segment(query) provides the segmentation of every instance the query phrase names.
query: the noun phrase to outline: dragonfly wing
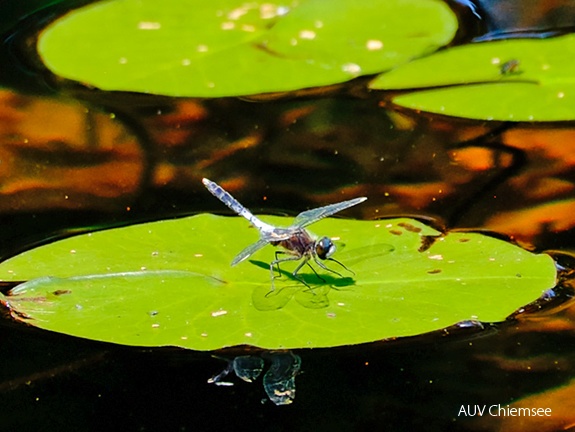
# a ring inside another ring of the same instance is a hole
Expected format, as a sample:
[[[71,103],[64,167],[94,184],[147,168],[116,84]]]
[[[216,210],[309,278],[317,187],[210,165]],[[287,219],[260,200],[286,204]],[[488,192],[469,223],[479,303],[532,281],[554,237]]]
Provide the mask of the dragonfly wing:
[[[274,227],[262,221],[255,216],[228,192],[216,183],[206,178],[202,178],[202,182],[209,192],[217,198],[229,208],[241,216],[245,218],[256,228],[261,231],[271,231]]]
[[[294,235],[295,231],[289,228],[277,228],[277,227],[269,231],[260,231],[263,240],[265,240],[270,243],[273,242],[280,242],[288,239]]]
[[[361,197],[341,202],[305,211],[299,214],[295,219],[292,225],[302,228],[311,224],[319,220],[334,214],[348,208],[364,202],[368,198],[364,197]]]
[[[269,243],[266,239],[262,239],[250,245],[241,251],[232,261],[231,266],[235,266],[246,259],[265,246]]]

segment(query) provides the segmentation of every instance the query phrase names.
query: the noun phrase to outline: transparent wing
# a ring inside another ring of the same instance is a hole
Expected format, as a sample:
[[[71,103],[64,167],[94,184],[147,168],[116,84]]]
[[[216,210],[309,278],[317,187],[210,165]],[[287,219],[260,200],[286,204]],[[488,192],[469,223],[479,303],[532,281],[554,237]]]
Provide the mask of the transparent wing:
[[[321,219],[329,216],[367,200],[367,197],[360,197],[350,200],[341,202],[318,208],[305,211],[299,214],[294,220],[292,227],[296,226],[297,227],[302,228],[316,222]]]
[[[292,235],[292,230],[280,228],[275,228],[274,230],[267,232],[260,232],[262,237],[258,242],[254,243],[247,247],[238,254],[233,260],[231,264],[233,267],[243,261],[263,247],[272,242],[278,242],[289,239]]]
[[[232,261],[231,266],[235,266],[246,259],[265,246],[269,243],[268,240],[262,238],[257,242],[252,244],[241,251]]]
[[[278,242],[289,239],[291,237],[299,231],[298,227],[292,228],[293,227],[287,228],[282,228],[276,227],[270,231],[260,231],[261,237],[264,240],[268,242]]]

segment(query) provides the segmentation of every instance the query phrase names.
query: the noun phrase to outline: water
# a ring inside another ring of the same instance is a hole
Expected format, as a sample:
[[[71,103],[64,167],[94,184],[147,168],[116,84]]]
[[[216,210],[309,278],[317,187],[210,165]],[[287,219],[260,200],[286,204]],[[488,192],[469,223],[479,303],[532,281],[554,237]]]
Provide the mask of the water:
[[[254,102],[230,98],[215,100],[178,100],[140,95],[110,94],[67,87],[54,89],[40,74],[34,74],[23,33],[46,19],[38,1],[26,10],[4,2],[0,6],[10,11],[3,20],[4,41],[0,55],[9,66],[0,75],[6,88],[0,92],[0,224],[0,255],[6,257],[35,244],[80,231],[200,212],[222,212],[221,204],[207,196],[200,180],[205,176],[218,181],[252,211],[296,215],[299,211],[364,195],[370,200],[348,211],[347,216],[367,219],[403,214],[427,217],[450,228],[493,229],[537,250],[553,249],[568,253],[560,259],[571,265],[569,252],[575,247],[573,148],[575,133],[570,124],[544,125],[470,122],[385,109],[384,95],[358,91],[355,83],[337,93]],[[268,400],[261,377],[252,384],[237,379],[232,387],[210,385],[206,382],[226,365],[209,353],[195,353],[170,348],[140,349],[104,344],[42,331],[13,322],[5,315],[0,321],[0,349],[3,361],[0,377],[1,430],[235,430],[240,425],[250,425],[256,430],[472,430],[517,429],[520,419],[494,417],[470,418],[458,416],[462,406],[508,404],[522,398],[555,413],[545,430],[556,430],[574,422],[567,400],[575,374],[573,309],[567,288],[545,308],[518,316],[518,320],[480,328],[472,325],[409,339],[341,348],[300,351],[301,373],[295,377],[297,396],[291,405],[280,408]],[[504,25],[492,21],[486,30],[499,34],[523,17],[511,7]],[[216,354],[232,360],[237,355],[261,355],[245,347]],[[14,32],[7,20],[30,15],[36,6],[39,11]],[[552,25],[535,26],[532,17],[519,31],[548,30]],[[472,28],[460,40],[480,36],[471,15],[465,15]]]

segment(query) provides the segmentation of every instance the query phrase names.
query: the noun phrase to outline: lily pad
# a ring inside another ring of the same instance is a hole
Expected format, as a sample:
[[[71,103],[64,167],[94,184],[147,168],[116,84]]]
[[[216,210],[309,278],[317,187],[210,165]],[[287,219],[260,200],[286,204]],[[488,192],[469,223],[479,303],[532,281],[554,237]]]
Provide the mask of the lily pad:
[[[311,289],[290,277],[296,263],[282,265],[282,276],[275,279],[275,290],[271,292],[269,263],[274,257],[274,248],[270,245],[256,253],[250,260],[233,267],[229,265],[236,253],[258,237],[242,218],[203,214],[186,218],[149,223],[75,236],[27,251],[0,264],[0,279],[6,281],[26,280],[3,299],[16,319],[41,328],[81,337],[122,344],[142,346],[177,346],[198,350],[212,350],[229,346],[246,344],[268,349],[336,346],[369,342],[387,338],[415,335],[443,328],[463,320],[501,321],[520,307],[534,300],[555,284],[556,272],[553,260],[548,255],[536,255],[501,240],[475,233],[452,233],[445,235],[415,220],[397,219],[376,221],[322,220],[313,226],[314,231],[338,237],[339,249],[334,256],[356,274],[342,272],[341,278],[317,268],[322,280],[309,269],[301,271]],[[263,217],[265,221],[279,226],[291,224],[291,218]]]
[[[559,121],[575,119],[575,56],[575,35],[550,39],[510,40],[472,44],[445,50],[424,58],[415,60],[375,79],[369,86],[374,89],[393,90],[408,90],[435,87],[441,87],[399,95],[392,99],[395,104],[412,109],[453,116],[485,120],[516,121]]]
[[[451,41],[457,29],[456,17],[446,4],[437,0],[371,0],[369,4],[348,0],[318,0],[247,2],[236,0],[201,1],[197,0],[111,0],[88,5],[73,11],[52,23],[39,36],[38,51],[45,65],[57,75],[108,90],[130,91],[175,96],[217,97],[288,91],[309,87],[340,83],[359,76],[387,70],[410,59],[433,51]]]

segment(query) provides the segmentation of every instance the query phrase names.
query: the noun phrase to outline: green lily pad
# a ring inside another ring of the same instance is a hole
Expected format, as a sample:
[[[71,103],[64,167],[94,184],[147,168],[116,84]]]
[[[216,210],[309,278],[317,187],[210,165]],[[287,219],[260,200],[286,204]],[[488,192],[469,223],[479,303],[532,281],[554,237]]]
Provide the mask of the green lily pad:
[[[452,233],[445,235],[415,220],[399,219],[375,221],[323,220],[313,225],[314,232],[333,235],[339,248],[334,256],[356,274],[350,273],[328,261],[329,266],[342,273],[342,277],[317,269],[322,279],[305,267],[301,273],[311,289],[290,276],[297,263],[282,263],[282,276],[275,279],[275,290],[271,292],[269,262],[273,259],[275,248],[267,246],[239,265],[231,268],[230,263],[237,252],[257,239],[257,233],[240,217],[221,217],[205,214],[186,218],[149,223],[79,235],[27,251],[0,264],[0,281],[25,281],[3,299],[15,318],[45,329],[97,340],[136,346],[178,346],[198,350],[212,350],[229,346],[246,344],[268,349],[335,346],[370,342],[386,338],[415,335],[443,328],[463,320],[501,321],[520,307],[534,300],[555,284],[556,272],[553,260],[548,255],[536,255],[501,240],[475,233]],[[291,218],[263,217],[269,223],[288,226]]]
[[[559,121],[575,119],[575,57],[569,53],[575,52],[575,36],[570,35],[553,39],[537,40],[511,40],[481,43],[452,48],[412,62],[376,78],[369,86],[374,89],[393,90],[407,90],[434,87],[443,87],[399,95],[392,99],[395,104],[412,109],[453,116],[485,120],[518,121]]]
[[[288,91],[309,87],[340,83],[362,75],[375,73],[389,69],[410,59],[433,51],[451,41],[457,29],[457,18],[443,2],[436,0],[371,0],[369,4],[348,0],[317,0],[249,2],[234,0],[201,1],[197,0],[111,0],[88,5],[73,11],[48,26],[39,36],[38,51],[46,66],[57,75],[108,90],[118,90],[177,96],[216,97]]]

